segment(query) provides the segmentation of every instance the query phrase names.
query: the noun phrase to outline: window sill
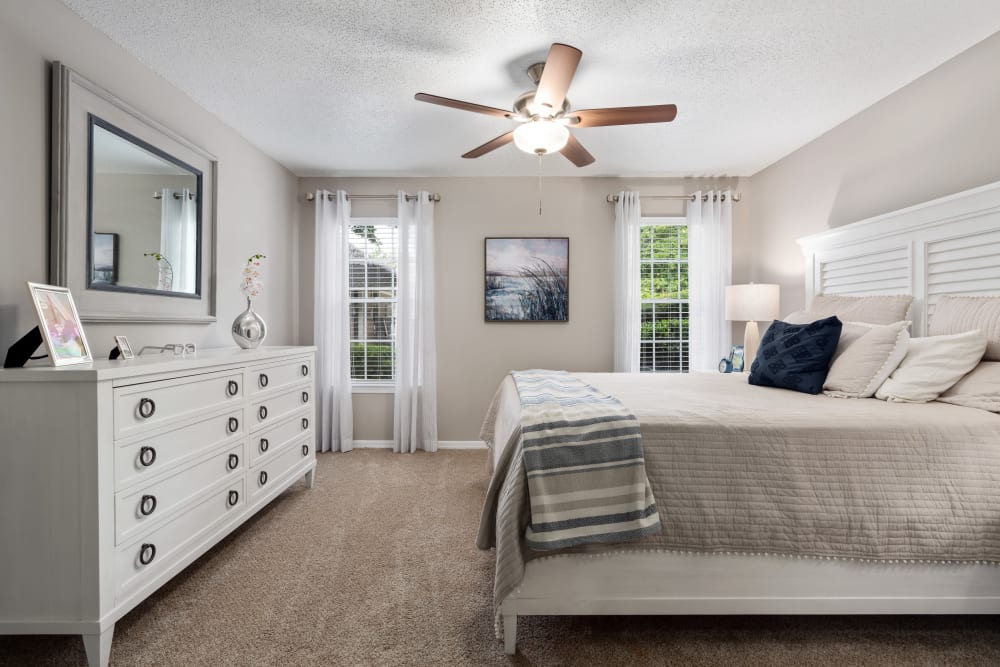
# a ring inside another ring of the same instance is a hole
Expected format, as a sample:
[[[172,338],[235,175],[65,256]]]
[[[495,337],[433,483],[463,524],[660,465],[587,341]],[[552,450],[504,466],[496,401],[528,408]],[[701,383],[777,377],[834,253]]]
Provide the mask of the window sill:
[[[356,384],[352,386],[352,394],[393,394],[395,391],[395,384]]]

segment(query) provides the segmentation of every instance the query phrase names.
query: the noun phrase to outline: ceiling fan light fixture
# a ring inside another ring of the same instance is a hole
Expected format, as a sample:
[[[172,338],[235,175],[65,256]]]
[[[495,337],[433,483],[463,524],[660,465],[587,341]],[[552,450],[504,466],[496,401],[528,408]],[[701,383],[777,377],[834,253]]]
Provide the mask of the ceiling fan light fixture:
[[[527,153],[537,155],[543,155],[561,150],[566,144],[569,138],[569,131],[565,126],[547,119],[540,119],[531,122],[525,123],[514,130],[513,137],[515,145],[521,150]]]

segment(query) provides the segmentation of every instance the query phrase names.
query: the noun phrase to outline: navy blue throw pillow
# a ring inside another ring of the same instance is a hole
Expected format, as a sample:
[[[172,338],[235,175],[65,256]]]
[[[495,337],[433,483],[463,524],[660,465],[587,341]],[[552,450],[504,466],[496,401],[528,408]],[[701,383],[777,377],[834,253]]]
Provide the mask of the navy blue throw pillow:
[[[830,362],[838,344],[843,324],[835,315],[807,324],[792,324],[775,320],[765,332],[750,370],[749,384],[782,388],[812,394],[819,394],[827,375]]]

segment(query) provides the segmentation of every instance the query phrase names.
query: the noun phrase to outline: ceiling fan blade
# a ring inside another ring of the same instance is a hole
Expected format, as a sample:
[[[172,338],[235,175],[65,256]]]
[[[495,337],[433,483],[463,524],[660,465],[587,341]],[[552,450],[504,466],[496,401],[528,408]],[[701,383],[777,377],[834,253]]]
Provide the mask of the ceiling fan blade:
[[[578,167],[587,166],[596,160],[571,133],[566,144],[560,151],[563,155]]]
[[[501,135],[470,151],[462,155],[463,158],[477,158],[501,147],[513,141],[513,131]]]
[[[420,101],[452,108],[505,118],[510,118],[512,113],[501,109],[458,100],[448,98],[424,93],[417,93],[413,98]]]
[[[591,127],[666,122],[670,122],[674,120],[677,114],[677,105],[670,104],[668,105],[661,105],[591,109],[570,112],[567,116],[579,118],[579,123],[570,125],[574,127]]]
[[[553,115],[561,110],[569,87],[583,53],[574,47],[559,43],[553,43],[550,48],[537,89],[534,100],[536,104],[551,107]]]

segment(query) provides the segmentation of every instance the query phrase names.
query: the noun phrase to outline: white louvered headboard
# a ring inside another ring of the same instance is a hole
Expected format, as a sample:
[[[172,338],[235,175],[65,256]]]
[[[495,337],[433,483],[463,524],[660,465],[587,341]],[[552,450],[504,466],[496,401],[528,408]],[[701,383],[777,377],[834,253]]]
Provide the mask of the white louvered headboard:
[[[798,239],[806,259],[806,305],[819,293],[859,296],[879,294],[911,294],[915,297],[912,313],[914,335],[926,335],[928,319],[938,298],[943,294],[966,295],[1000,295],[1000,186],[999,182]]]

